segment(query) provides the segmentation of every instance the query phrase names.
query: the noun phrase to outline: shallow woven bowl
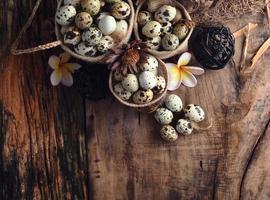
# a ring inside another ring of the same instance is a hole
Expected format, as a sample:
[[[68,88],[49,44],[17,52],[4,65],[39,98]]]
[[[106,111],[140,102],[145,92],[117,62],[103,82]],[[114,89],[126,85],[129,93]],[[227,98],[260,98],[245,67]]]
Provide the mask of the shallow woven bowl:
[[[187,51],[188,49],[188,42],[194,29],[195,28],[191,28],[189,31],[189,33],[183,41],[182,41],[177,49],[173,51],[168,51],[164,50],[160,51],[149,49],[148,50],[149,53],[161,59],[166,59],[182,53]],[[159,6],[166,5],[171,5],[179,9],[182,13],[185,18],[186,19],[191,20],[191,18],[189,14],[185,8],[180,3],[175,0],[161,0],[162,4]],[[142,9],[143,5],[150,0],[142,0],[139,4],[136,10],[135,15],[134,28],[134,32],[136,39],[140,40],[141,38],[139,31],[139,26],[137,22],[138,14]]]
[[[72,49],[67,45],[66,46],[63,42],[63,36],[60,31],[61,26],[57,24],[56,20],[56,16],[55,19],[55,31],[57,39],[58,40],[62,41],[61,48],[62,46],[62,49],[70,54],[74,57],[87,62],[92,63],[105,63],[107,58],[107,57],[106,53],[102,55],[93,57],[79,55]],[[129,4],[131,9],[131,13],[129,17],[129,22],[128,20],[129,26],[128,31],[127,33],[120,42],[117,42],[117,46],[113,47],[115,48],[119,47],[123,44],[127,43],[130,39],[132,34],[134,21],[134,13],[135,13],[133,4],[132,0],[126,0],[128,4]],[[59,9],[62,5],[63,0],[60,0],[58,4],[57,9]]]
[[[109,87],[111,92],[118,101],[124,105],[129,107],[134,108],[141,112],[149,113],[154,112],[157,108],[163,101],[163,100],[165,97],[167,92],[168,74],[165,64],[163,61],[157,58],[159,63],[158,71],[158,75],[164,77],[166,81],[166,87],[164,91],[160,94],[154,96],[154,98],[151,102],[143,104],[134,104],[132,100],[126,101],[122,100],[115,92],[114,90],[114,86],[116,83],[117,82],[113,81],[113,71],[110,72],[109,81]]]

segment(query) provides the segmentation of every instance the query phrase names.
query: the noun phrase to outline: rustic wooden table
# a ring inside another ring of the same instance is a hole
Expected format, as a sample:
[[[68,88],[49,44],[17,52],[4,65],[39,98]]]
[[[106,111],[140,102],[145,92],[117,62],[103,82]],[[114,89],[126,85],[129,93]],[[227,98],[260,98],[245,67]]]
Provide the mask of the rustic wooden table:
[[[218,71],[209,71],[198,79],[199,83],[195,89],[183,88],[177,91],[185,103],[195,102],[205,108],[208,119],[213,118],[213,127],[207,131],[199,131],[188,137],[182,137],[176,142],[171,144],[165,143],[159,138],[159,127],[151,115],[142,114],[121,105],[110,96],[96,103],[83,100],[74,89],[59,87],[53,88],[48,81],[47,59],[55,50],[30,55],[12,56],[9,52],[10,44],[15,38],[34,5],[35,0],[1,0],[0,5],[0,42],[1,49],[0,56],[0,111],[0,200],[23,199],[95,199],[99,200],[130,199],[146,200],[185,199],[224,199],[228,200],[243,199],[270,199],[270,86],[269,51],[265,54],[249,77],[239,72],[239,58],[241,54],[242,40],[237,38],[235,64]],[[47,41],[53,40],[52,28],[46,21],[54,16],[56,4],[55,0],[46,0],[42,4],[36,19],[23,41],[24,47]],[[259,22],[259,27],[252,33],[248,55],[249,60],[269,35],[266,18],[263,13],[255,16],[246,15],[239,20],[230,22],[229,26],[234,31],[250,22]]]

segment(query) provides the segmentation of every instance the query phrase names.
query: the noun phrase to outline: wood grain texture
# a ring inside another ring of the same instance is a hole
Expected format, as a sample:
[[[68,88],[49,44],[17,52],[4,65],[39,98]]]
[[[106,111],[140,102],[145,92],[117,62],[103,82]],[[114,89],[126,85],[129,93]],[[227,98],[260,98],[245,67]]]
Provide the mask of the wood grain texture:
[[[0,13],[0,39],[1,45],[0,100],[0,200],[20,199],[86,199],[108,200],[137,199],[173,200],[180,199],[219,199],[223,200],[248,199],[270,199],[269,176],[270,158],[269,154],[270,136],[270,69],[269,50],[263,57],[249,76],[245,76],[239,72],[239,64],[242,43],[241,39],[237,39],[236,48],[235,63],[219,71],[207,71],[205,75],[198,78],[199,83],[196,88],[181,88],[178,92],[185,104],[196,103],[200,105],[206,110],[208,118],[202,125],[207,125],[213,118],[213,127],[207,131],[197,131],[189,137],[180,137],[178,141],[171,144],[163,142],[159,136],[159,127],[152,115],[142,114],[121,105],[111,96],[99,102],[84,101],[73,88],[53,87],[49,84],[47,58],[58,51],[50,51],[15,57],[8,54],[10,43],[24,22],[34,4],[34,1],[15,0],[17,1],[0,1],[0,6],[4,12]],[[52,28],[48,19],[54,16],[56,2],[51,0],[42,3],[38,16],[23,42],[22,46],[32,45],[53,39],[51,32]],[[264,25],[268,22],[263,14],[256,16],[246,16],[228,24],[232,30],[237,30],[248,22],[259,23],[259,28],[251,35],[250,48],[247,56],[249,60],[270,34]]]

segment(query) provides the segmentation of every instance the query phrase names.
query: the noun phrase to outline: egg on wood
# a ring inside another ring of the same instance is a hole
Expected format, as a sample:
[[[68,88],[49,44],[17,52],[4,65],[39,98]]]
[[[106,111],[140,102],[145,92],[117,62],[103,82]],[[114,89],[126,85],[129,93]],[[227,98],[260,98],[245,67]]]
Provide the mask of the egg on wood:
[[[190,121],[185,119],[179,119],[176,125],[176,129],[178,133],[185,135],[190,135],[192,133],[193,129],[192,125]]]
[[[143,71],[139,76],[139,81],[141,88],[145,89],[143,90],[153,89],[157,84],[157,77],[152,73],[154,72],[148,71]]]
[[[83,30],[89,28],[92,24],[93,20],[90,14],[86,12],[80,12],[82,13],[78,13],[75,18],[75,23],[78,28]]]
[[[156,111],[154,116],[158,123],[162,124],[163,125],[167,125],[171,123],[173,119],[173,113],[169,110],[165,108],[158,108]]]
[[[64,26],[69,25],[73,22],[76,15],[76,10],[74,6],[69,5],[65,5],[61,7],[57,10],[56,15],[56,22],[60,25]]]
[[[135,92],[139,89],[139,85],[138,80],[136,76],[137,75],[131,74],[127,74],[123,79],[121,83],[122,83],[122,85],[124,88],[125,89],[130,92]]]
[[[112,7],[112,15],[117,19],[122,20],[120,19],[125,19],[129,16],[131,12],[131,8],[130,8],[129,4],[123,1],[119,1],[119,2],[114,3]]]
[[[179,39],[176,35],[172,34],[166,34],[162,39],[162,46],[165,50],[170,51],[172,51],[178,48],[179,46]]]
[[[177,140],[178,139],[178,135],[175,129],[173,129],[175,128],[169,125],[164,125],[160,131],[160,134],[162,138],[163,139],[168,142],[173,142]]]
[[[143,26],[152,19],[152,14],[150,12],[146,11],[140,11],[138,14],[137,21],[140,26]]]
[[[152,89],[154,93],[155,94],[159,94],[163,93],[166,87],[166,81],[164,77],[160,76],[158,76],[157,79],[157,85]]]
[[[114,90],[117,95],[118,96],[123,100],[127,101],[128,100],[129,100],[132,95],[132,93],[124,89],[121,83],[119,83],[114,86]]]
[[[200,122],[204,120],[205,118],[205,113],[203,109],[199,106],[194,104],[190,104],[188,105],[187,105],[184,111],[185,115],[185,117],[186,117],[192,121],[196,122]]]
[[[84,42],[79,43],[78,45],[76,45],[74,49],[76,53],[77,53],[83,56],[92,56],[96,55],[97,51],[96,47],[92,45],[90,45]]]
[[[133,96],[133,99],[134,103],[139,104],[143,104],[151,102],[153,99],[154,95],[152,91],[153,90],[141,90],[137,91]]]
[[[94,16],[98,14],[100,10],[101,6],[100,0],[81,0],[81,6],[83,11],[87,12],[92,16]]]
[[[102,37],[100,41],[97,45],[97,48],[99,52],[104,53],[108,51],[108,50],[113,48],[114,46],[114,41],[112,37],[110,36],[106,36]]]
[[[66,31],[64,35],[64,43],[67,44],[75,46],[76,45],[81,41],[81,34],[78,28],[73,26],[71,27],[69,27]]]
[[[86,42],[91,45],[95,45],[99,44],[102,37],[102,32],[96,27],[90,27],[90,28],[85,30],[82,35],[82,40]]]
[[[155,13],[155,17],[154,15],[155,20],[156,20],[161,23],[168,22],[172,21],[175,17],[176,15],[176,8],[172,6],[168,5],[165,5],[161,6]]]
[[[114,17],[107,15],[109,16],[103,16],[105,17],[101,18],[98,24],[98,26],[101,31],[104,35],[109,35],[115,31],[116,29],[116,19],[115,21]]]
[[[147,22],[143,27],[142,30],[142,34],[147,37],[151,38],[159,36],[161,34],[161,30],[162,26],[159,22],[155,21],[151,21]]]
[[[170,95],[168,95],[165,99],[165,104],[167,108],[173,112],[180,112],[182,110],[183,106],[182,100],[181,99],[178,95],[172,94]]]

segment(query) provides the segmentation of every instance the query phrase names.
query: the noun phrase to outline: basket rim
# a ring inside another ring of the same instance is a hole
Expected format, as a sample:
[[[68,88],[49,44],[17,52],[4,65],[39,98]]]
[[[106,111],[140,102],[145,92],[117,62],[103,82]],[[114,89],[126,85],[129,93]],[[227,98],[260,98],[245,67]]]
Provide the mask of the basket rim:
[[[65,45],[61,36],[62,35],[60,32],[60,26],[56,21],[56,13],[54,18],[55,28],[55,32],[57,40],[61,41],[61,43],[60,45],[62,49],[70,54],[74,57],[87,62],[92,63],[102,63],[102,64],[106,63],[107,54],[106,53],[99,56],[93,57],[89,57],[83,56],[78,54],[67,45]],[[132,1],[133,0],[126,0],[128,4],[129,4],[131,9],[131,13],[128,20],[129,26],[127,33],[125,36],[114,48],[120,47],[123,44],[129,42],[129,39],[130,41],[133,30],[135,13],[134,5]],[[62,6],[63,0],[61,0],[58,2],[57,9],[58,9]]]
[[[189,32],[189,33],[186,37],[180,44],[178,48],[173,51],[169,51],[163,50],[161,51],[149,49],[147,50],[149,53],[154,55],[161,59],[167,59],[172,57],[180,53],[180,51],[188,45],[188,41],[190,38],[194,30],[194,27],[192,27]],[[135,12],[134,23],[133,27],[134,31],[135,38],[139,40],[141,40],[141,37],[139,33],[139,26],[137,22],[138,15],[141,10],[141,8],[145,2],[149,1],[147,0],[142,0],[138,5]],[[185,18],[189,20],[192,20],[191,16],[183,5],[175,0],[171,0],[175,5],[183,11]]]
[[[164,91],[155,99],[150,102],[143,104],[139,104],[131,103],[127,101],[122,100],[114,91],[113,84],[113,74],[114,70],[112,70],[110,71],[109,80],[109,88],[114,97],[121,103],[129,107],[136,108],[143,108],[151,106],[158,103],[159,102],[164,98],[167,93],[168,89],[168,81],[169,77],[167,69],[165,64],[159,57],[158,59],[156,56],[152,55],[153,56],[157,58],[157,59],[160,65],[158,66],[161,67],[162,67],[163,77],[165,78],[166,82],[166,87]]]

